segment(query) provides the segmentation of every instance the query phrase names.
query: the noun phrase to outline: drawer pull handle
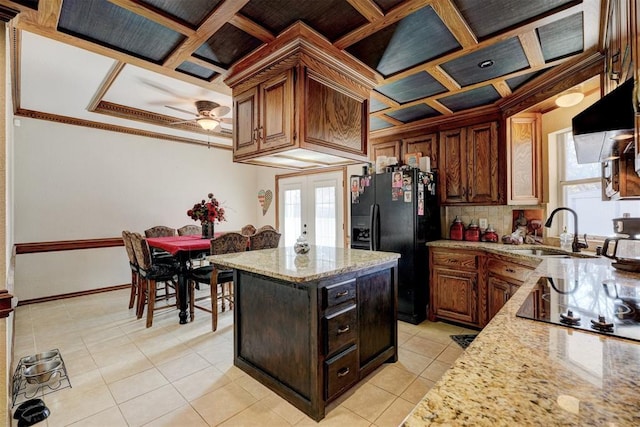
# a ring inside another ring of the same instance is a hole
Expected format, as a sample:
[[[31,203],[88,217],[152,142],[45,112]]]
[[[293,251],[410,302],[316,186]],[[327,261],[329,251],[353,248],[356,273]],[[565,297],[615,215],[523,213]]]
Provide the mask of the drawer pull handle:
[[[348,295],[348,290],[343,290],[345,291],[341,291],[337,293],[336,292],[336,297],[338,298],[343,297]]]
[[[350,368],[348,367],[346,367],[341,369],[337,372],[337,376],[339,377],[343,377],[347,375],[350,371]]]
[[[337,332],[338,334],[342,334],[348,332],[350,330],[350,326],[348,325],[346,325],[346,326],[338,328]]]
[[[505,272],[506,271],[510,273],[514,273],[517,272],[513,269],[509,268],[505,268]]]

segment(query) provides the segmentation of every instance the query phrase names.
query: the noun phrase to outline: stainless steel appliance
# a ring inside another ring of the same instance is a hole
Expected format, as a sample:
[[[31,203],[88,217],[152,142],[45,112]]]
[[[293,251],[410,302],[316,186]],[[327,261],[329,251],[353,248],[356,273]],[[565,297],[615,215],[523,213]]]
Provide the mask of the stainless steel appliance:
[[[640,218],[624,217],[613,219],[613,226],[614,232],[619,236],[605,239],[603,246],[602,253],[604,256],[614,260],[611,265],[618,269],[627,271],[640,272],[640,238]]]
[[[601,334],[640,341],[640,287],[631,280],[617,279],[594,280],[574,278],[541,277],[517,313],[518,317],[525,318]]]
[[[351,177],[352,188],[351,219],[351,248],[400,253],[401,257],[398,261],[398,319],[416,324],[426,319],[429,280],[426,241],[440,239],[440,213],[435,191],[435,173],[420,172],[419,168],[380,174]]]

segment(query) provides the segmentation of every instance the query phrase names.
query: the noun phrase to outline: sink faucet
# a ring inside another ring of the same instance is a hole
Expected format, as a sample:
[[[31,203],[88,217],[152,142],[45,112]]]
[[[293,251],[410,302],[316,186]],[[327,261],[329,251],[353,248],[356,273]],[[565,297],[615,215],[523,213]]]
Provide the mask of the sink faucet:
[[[560,207],[553,210],[545,223],[545,227],[549,228],[551,226],[554,215],[559,211],[566,210],[572,213],[574,218],[574,235],[572,245],[572,252],[576,253],[581,251],[580,249],[589,247],[586,241],[586,233],[584,236],[584,243],[578,240],[578,218],[577,214],[573,209],[565,207]]]

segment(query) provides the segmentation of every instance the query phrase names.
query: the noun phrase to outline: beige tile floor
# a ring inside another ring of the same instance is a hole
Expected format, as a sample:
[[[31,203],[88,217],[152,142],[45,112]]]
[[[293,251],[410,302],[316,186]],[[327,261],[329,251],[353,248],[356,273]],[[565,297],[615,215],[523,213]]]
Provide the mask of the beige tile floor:
[[[41,426],[262,426],[317,425],[313,420],[233,365],[233,313],[228,311],[220,314],[218,331],[211,332],[209,314],[196,310],[196,321],[179,326],[177,312],[171,309],[156,313],[153,327],[146,329],[144,320],[137,320],[133,310],[127,309],[128,291],[124,290],[18,307],[15,313],[14,365],[22,357],[58,347],[64,359],[72,386],[43,396],[52,415]],[[399,321],[399,362],[392,364],[385,364],[328,406],[326,417],[318,424],[329,426],[397,426],[462,352],[448,335],[475,332],[464,328],[443,323],[424,322],[418,326]]]

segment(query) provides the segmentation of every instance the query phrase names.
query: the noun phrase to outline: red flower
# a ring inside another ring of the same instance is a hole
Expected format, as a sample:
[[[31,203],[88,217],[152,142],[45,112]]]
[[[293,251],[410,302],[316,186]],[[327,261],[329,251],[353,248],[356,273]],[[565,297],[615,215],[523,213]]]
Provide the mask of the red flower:
[[[203,200],[199,203],[196,203],[193,207],[187,211],[187,215],[195,221],[201,221],[215,222],[226,221],[224,208],[220,207],[218,200],[214,196],[212,192],[207,195],[209,201]]]

